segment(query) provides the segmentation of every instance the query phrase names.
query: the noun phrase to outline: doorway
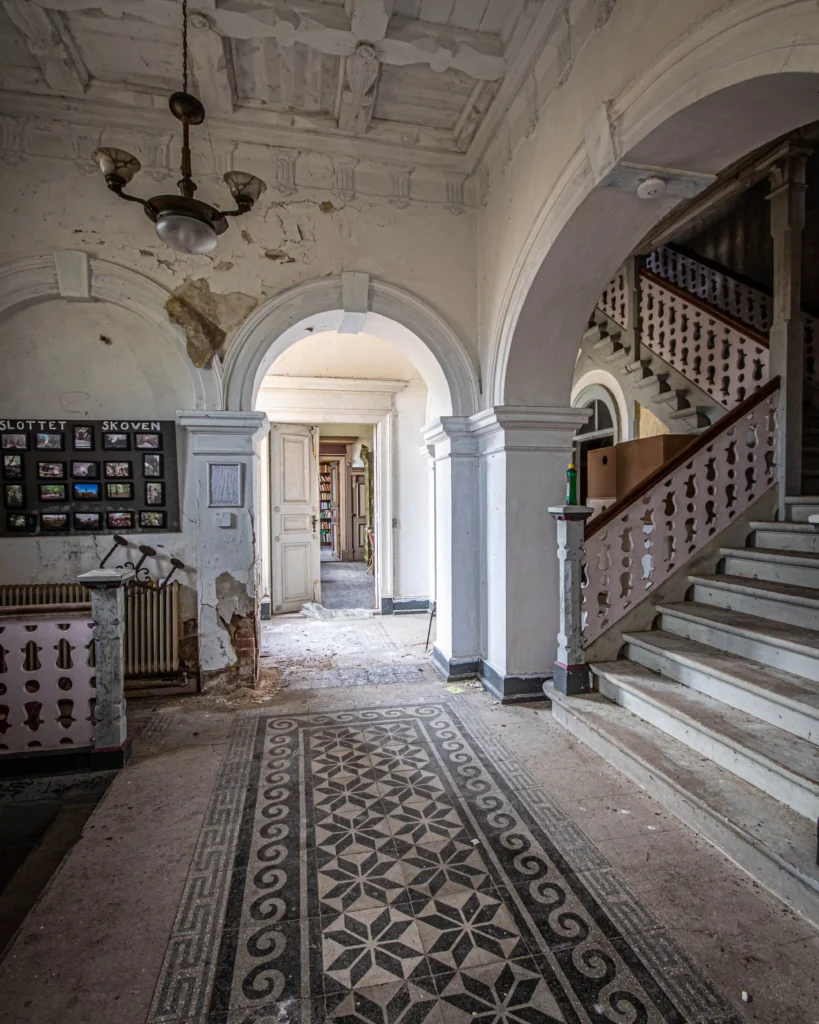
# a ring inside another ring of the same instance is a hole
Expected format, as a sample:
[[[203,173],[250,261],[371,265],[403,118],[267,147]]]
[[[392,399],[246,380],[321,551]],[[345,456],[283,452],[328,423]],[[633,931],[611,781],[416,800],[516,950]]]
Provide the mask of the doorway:
[[[375,529],[371,498],[367,495],[372,488],[371,459],[373,432],[371,426],[326,425],[319,428],[320,573],[322,607],[334,610],[374,609],[376,601],[374,550]]]

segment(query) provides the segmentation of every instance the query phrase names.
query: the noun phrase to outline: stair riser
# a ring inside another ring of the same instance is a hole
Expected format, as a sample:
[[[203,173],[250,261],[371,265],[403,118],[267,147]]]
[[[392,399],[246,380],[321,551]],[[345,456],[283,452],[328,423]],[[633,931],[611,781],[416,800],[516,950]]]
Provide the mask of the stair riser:
[[[819,658],[799,651],[792,650],[760,637],[737,634],[716,624],[694,622],[666,611],[661,617],[662,629],[730,653],[819,682]]]
[[[589,727],[568,709],[553,701],[552,714],[556,721],[643,789],[667,809],[726,855],[760,883],[819,928],[819,894],[782,865],[777,859],[767,855],[749,835],[737,831],[722,817],[700,801],[690,799],[685,793],[608,737]]]
[[[786,603],[773,596],[768,597],[748,594],[703,584],[694,584],[692,592],[692,600],[717,607],[745,613],[810,629],[819,630],[819,609]]]
[[[819,711],[812,715],[793,707],[771,699],[767,695],[731,682],[697,667],[683,663],[635,643],[628,643],[626,656],[633,661],[686,686],[808,741],[819,744]]]
[[[807,533],[771,530],[755,530],[753,536],[755,548],[784,550],[796,552],[819,553],[819,528],[817,528],[816,533],[812,534]]]
[[[819,814],[819,786],[810,787],[778,766],[759,761],[720,737],[705,732],[694,725],[655,705],[641,696],[623,688],[602,674],[595,673],[599,692],[650,724],[788,806],[796,812],[815,821]]]
[[[722,573],[733,575],[805,587],[819,588],[819,567],[786,564],[779,562],[757,560],[752,557],[740,557],[729,555],[724,557]]]
[[[791,521],[799,523],[807,523],[810,515],[819,513],[819,502],[814,501],[797,504],[789,504],[790,518]]]

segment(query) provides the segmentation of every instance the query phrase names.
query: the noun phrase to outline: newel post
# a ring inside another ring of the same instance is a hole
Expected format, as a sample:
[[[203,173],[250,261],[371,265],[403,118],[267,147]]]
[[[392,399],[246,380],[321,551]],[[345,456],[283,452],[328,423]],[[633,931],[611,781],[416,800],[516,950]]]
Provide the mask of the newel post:
[[[97,569],[78,575],[78,581],[90,591],[96,656],[95,738],[92,759],[96,767],[121,767],[128,760],[130,749],[127,733],[124,690],[124,664],[125,586],[134,576],[133,569]]]
[[[554,667],[554,688],[559,692],[568,695],[591,692],[591,674],[584,655],[582,632],[582,572],[583,550],[586,521],[595,511],[589,506],[567,505],[550,507],[549,511],[557,523],[558,559],[560,563],[559,592],[560,608],[557,660]]]

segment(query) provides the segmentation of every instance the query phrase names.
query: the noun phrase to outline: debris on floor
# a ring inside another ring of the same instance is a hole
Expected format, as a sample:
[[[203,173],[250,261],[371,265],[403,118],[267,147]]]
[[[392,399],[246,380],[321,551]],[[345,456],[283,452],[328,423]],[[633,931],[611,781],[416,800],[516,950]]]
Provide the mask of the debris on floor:
[[[320,604],[313,602],[308,602],[302,606],[300,614],[305,617],[325,621],[343,619],[365,619],[374,617],[374,610],[364,608],[348,609],[337,609],[327,608]]]

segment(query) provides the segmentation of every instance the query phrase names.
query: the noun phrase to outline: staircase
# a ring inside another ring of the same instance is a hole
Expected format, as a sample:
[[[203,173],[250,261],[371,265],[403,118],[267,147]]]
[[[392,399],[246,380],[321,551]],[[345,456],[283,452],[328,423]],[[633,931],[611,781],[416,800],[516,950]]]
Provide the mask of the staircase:
[[[713,573],[689,576],[686,601],[657,605],[653,630],[623,634],[620,660],[591,665],[597,692],[571,698],[550,690],[554,717],[814,924],[819,925],[819,868],[817,864],[817,819],[819,815],[819,528],[806,520],[819,512],[819,499],[793,499],[791,509],[800,522],[751,522],[745,547],[721,549]]]
[[[634,341],[621,326],[597,308],[582,339],[581,357],[586,362],[618,374],[626,397],[649,409],[674,433],[697,433],[719,417],[724,410],[662,359],[646,349],[641,350],[639,359],[634,360]],[[591,366],[578,366],[577,377]]]

